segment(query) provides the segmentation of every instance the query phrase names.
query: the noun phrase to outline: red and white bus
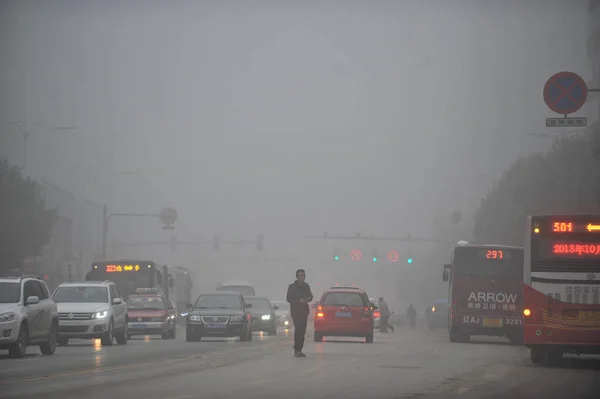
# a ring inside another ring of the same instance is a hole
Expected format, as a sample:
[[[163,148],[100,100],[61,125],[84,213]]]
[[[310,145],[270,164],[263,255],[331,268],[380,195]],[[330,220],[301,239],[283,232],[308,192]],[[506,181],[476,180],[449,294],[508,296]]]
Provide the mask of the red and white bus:
[[[524,309],[524,344],[530,348],[531,359],[534,364],[548,361],[552,363],[558,362],[564,353],[589,354],[600,354],[600,303],[599,299],[600,277],[600,215],[549,215],[528,217],[526,231],[524,283],[523,287]]]
[[[522,344],[522,292],[521,288],[523,279],[523,247],[517,247],[498,245],[471,245],[461,240],[454,248],[451,264],[444,265],[443,280],[449,282],[448,295],[448,324],[449,338],[451,342],[468,342],[471,335],[507,336],[512,344]]]

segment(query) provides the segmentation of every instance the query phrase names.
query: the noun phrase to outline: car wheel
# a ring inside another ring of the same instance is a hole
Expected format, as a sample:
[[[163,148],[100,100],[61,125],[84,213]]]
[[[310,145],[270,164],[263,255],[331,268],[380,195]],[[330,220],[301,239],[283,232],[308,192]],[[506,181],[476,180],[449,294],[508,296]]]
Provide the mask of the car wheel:
[[[57,344],[57,338],[58,330],[56,321],[53,321],[51,327],[50,334],[49,332],[48,340],[40,345],[40,350],[43,355],[51,355],[55,352]]]
[[[201,340],[201,336],[197,334],[191,333],[190,331],[186,331],[186,341],[189,342],[196,342]]]
[[[253,332],[252,328],[249,328],[248,341],[252,341],[253,339]]]
[[[169,332],[169,338],[174,339],[176,338],[176,326],[174,323],[172,328]]]
[[[128,322],[126,319],[123,331],[115,336],[118,345],[123,345],[127,344],[129,334],[128,331]]]
[[[112,346],[113,342],[114,334],[114,323],[112,319],[109,324],[107,332],[101,337],[101,342],[102,346]]]
[[[323,340],[323,335],[316,332],[314,334],[314,341],[317,342],[322,342]]]
[[[18,339],[15,343],[9,350],[9,356],[12,358],[19,358],[23,357],[26,353],[27,346],[29,341],[29,335],[28,328],[26,324],[22,324],[20,330]]]
[[[374,337],[373,333],[370,333],[366,335],[366,343],[373,343]]]

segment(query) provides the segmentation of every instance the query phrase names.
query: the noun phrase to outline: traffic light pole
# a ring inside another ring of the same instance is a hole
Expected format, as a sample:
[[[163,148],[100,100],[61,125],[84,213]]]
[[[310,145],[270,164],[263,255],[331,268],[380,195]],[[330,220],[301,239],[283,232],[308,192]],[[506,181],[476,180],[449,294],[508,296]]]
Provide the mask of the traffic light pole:
[[[107,244],[107,240],[109,228],[109,223],[112,217],[150,217],[155,218],[160,216],[159,214],[141,213],[121,213],[109,214],[107,209],[107,205],[104,205],[103,210],[103,221],[102,244],[102,259],[106,261]]]

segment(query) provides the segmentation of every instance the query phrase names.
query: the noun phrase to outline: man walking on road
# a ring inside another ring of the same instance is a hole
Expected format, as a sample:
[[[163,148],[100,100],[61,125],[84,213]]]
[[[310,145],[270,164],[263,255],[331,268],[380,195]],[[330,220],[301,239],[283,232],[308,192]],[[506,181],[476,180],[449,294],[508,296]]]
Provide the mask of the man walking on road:
[[[379,297],[379,305],[378,307],[380,311],[380,331],[383,333],[387,333],[388,327],[394,333],[394,329],[393,325],[389,324],[389,320],[391,315],[391,313],[387,304],[384,300],[383,297]]]
[[[309,304],[313,299],[313,297],[310,286],[305,282],[306,275],[305,270],[299,268],[296,272],[296,280],[288,286],[287,296],[287,300],[290,304],[291,315],[294,323],[294,356],[297,357],[307,357],[302,351],[306,333],[309,311]]]

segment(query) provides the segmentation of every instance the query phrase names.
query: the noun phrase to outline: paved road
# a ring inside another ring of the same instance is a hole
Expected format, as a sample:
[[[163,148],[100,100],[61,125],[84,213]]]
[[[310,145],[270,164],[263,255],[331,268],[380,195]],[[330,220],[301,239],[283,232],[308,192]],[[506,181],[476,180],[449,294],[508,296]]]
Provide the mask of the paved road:
[[[246,397],[253,398],[297,397],[300,392],[311,398],[466,398],[535,398],[540,397],[597,398],[600,391],[600,362],[597,358],[583,359],[566,359],[562,367],[549,368],[530,365],[526,348],[511,346],[499,339],[481,340],[466,344],[451,344],[442,330],[435,330],[398,328],[394,334],[376,334],[375,344],[367,344],[351,339],[329,339],[322,343],[313,343],[309,336],[306,347],[307,358],[292,358],[291,333],[281,330],[275,337],[255,333],[253,341],[241,343],[236,340],[205,340],[195,343],[186,343],[180,333],[175,341],[144,337],[132,340],[125,346],[102,347],[97,343],[86,341],[57,350],[54,356],[44,357],[31,347],[29,357],[15,360],[0,355],[0,398],[30,398],[43,393],[43,399],[70,398],[102,399],[111,398],[177,399]]]

